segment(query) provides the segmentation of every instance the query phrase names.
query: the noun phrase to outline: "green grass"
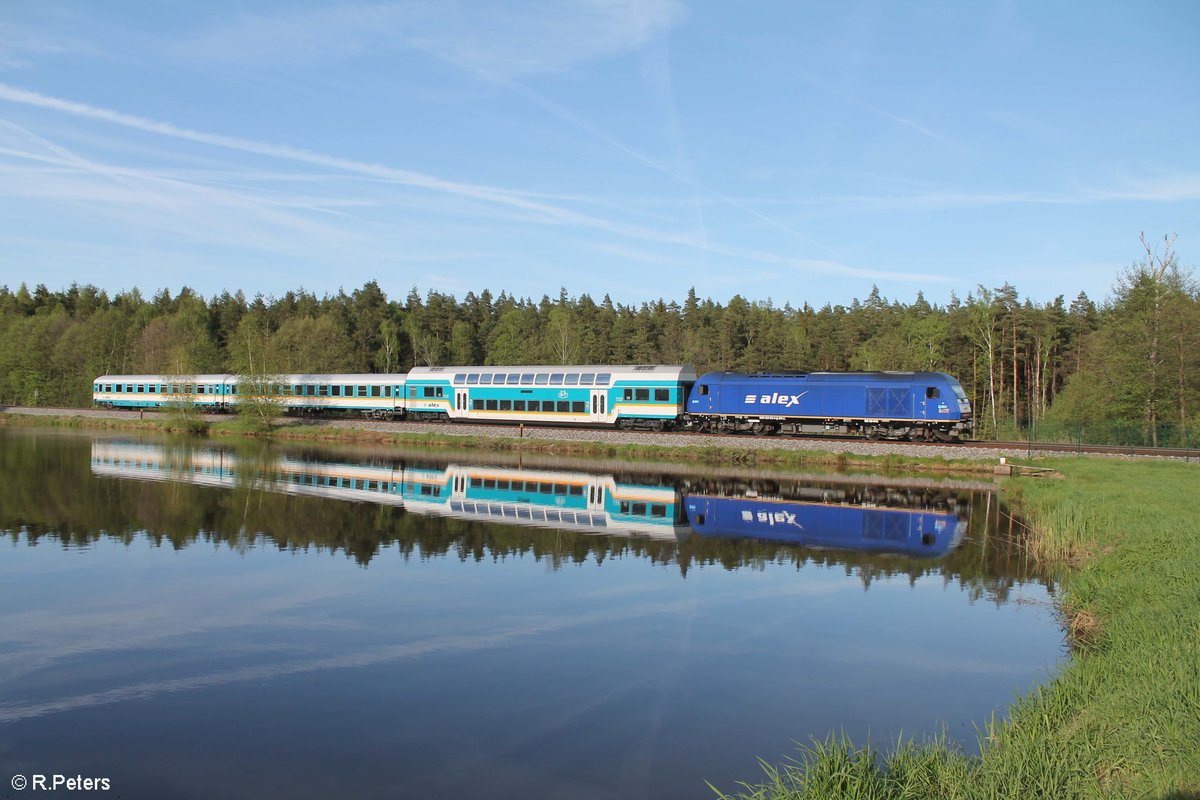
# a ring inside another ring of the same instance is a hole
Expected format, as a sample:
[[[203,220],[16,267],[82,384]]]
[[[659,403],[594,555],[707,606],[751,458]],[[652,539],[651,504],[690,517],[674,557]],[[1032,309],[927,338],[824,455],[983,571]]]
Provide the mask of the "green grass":
[[[1088,798],[1105,797],[1200,798],[1200,514],[1200,465],[1100,459],[1060,459],[1044,462],[1063,471],[1065,480],[1012,479],[1010,495],[1033,529],[1032,552],[1059,575],[1064,621],[1076,652],[1068,665],[1045,686],[1016,701],[1004,722],[991,721],[981,732],[982,755],[967,758],[940,740],[902,742],[882,753],[868,744],[860,748],[838,736],[803,746],[795,760],[778,766],[764,765],[764,777],[734,796],[767,800],[810,798]]]

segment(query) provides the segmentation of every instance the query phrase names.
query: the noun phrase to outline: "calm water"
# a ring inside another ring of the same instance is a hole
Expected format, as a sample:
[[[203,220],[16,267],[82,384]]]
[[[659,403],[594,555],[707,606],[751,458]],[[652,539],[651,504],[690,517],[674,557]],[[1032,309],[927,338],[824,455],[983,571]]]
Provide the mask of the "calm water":
[[[0,432],[0,604],[0,774],[58,774],[109,777],[114,797],[703,798],[706,780],[727,789],[758,776],[757,756],[776,761],[793,753],[791,742],[841,729],[859,741],[945,730],[969,751],[976,751],[975,728],[1046,676],[1063,654],[1045,583],[1026,571],[991,496],[985,492],[912,487],[850,479],[639,474],[635,470],[485,465],[477,459],[439,462],[421,455],[227,449],[139,439]]]

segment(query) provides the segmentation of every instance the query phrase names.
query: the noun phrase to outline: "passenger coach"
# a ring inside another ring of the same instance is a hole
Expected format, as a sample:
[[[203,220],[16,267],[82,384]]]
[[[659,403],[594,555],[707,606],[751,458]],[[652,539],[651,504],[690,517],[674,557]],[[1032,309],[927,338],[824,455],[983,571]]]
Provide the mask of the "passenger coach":
[[[369,417],[389,419],[403,415],[404,379],[402,375],[374,374],[281,374],[250,381],[244,376],[228,374],[196,375],[108,375],[95,378],[93,385],[93,403],[112,408],[141,408],[166,407],[182,403],[193,405],[203,411],[218,412],[232,410],[243,396],[276,402],[283,410],[304,413],[319,413],[323,411],[357,411]]]
[[[407,375],[406,409],[409,416],[416,419],[491,421],[527,423],[569,423],[610,425],[622,428],[661,430],[672,428],[683,413],[688,390],[696,378],[691,367],[668,365],[627,365],[623,366],[572,366],[414,367]]]

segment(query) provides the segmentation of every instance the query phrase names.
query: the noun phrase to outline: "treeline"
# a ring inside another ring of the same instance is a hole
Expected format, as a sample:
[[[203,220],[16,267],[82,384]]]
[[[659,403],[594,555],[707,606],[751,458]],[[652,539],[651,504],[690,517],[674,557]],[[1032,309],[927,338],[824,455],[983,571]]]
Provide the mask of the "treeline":
[[[388,298],[376,282],[322,297],[300,289],[273,298],[225,292],[206,299],[186,287],[174,295],[165,289],[148,300],[135,288],[112,295],[91,285],[57,290],[0,287],[0,404],[87,406],[93,376],[116,373],[187,374],[218,372],[259,375],[295,372],[402,372],[414,365],[569,363],[685,363],[699,370],[943,370],[958,376],[972,400],[984,435],[1053,419],[1092,423],[1109,420],[1136,423],[1153,435],[1163,422],[1185,429],[1196,422],[1200,402],[1200,299],[1194,277],[1179,265],[1170,239],[1161,253],[1146,245],[1146,257],[1119,275],[1113,296],[1099,306],[1083,293],[1042,303],[1020,295],[1015,286],[982,287],[945,305],[929,304],[921,293],[909,304],[884,298],[875,287],[864,300],[818,308],[749,300],[737,295],[723,303],[689,292],[683,301],[663,299],[634,306],[562,292],[536,300],[485,290],[463,296],[413,288],[403,301]]]

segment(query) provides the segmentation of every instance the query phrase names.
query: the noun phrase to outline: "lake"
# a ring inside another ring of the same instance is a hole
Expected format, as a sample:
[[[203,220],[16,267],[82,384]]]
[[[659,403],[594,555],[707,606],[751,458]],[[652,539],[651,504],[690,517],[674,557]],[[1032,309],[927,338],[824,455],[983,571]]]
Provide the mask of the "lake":
[[[1018,532],[986,486],[859,475],[808,476],[522,459],[412,452],[273,447],[0,429],[0,603],[0,761],[10,774],[108,777],[112,796],[172,798],[701,798],[759,777],[758,757],[776,762],[796,754],[793,743],[842,731],[859,742],[944,732],[966,752],[978,752],[976,730],[1049,675],[1065,656],[1050,585],[1022,559]]]

